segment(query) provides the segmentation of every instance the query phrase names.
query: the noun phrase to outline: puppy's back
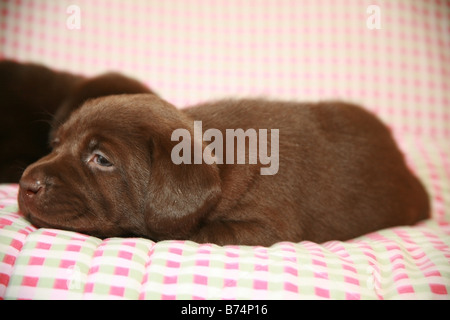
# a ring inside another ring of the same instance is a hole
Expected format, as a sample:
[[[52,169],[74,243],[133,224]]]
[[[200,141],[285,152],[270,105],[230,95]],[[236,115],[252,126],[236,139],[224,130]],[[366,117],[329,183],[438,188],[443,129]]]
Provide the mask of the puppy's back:
[[[227,128],[279,129],[279,172],[273,176],[261,176],[257,166],[253,169],[248,165],[225,165],[219,166],[225,181],[223,188],[226,198],[234,201],[222,200],[213,216],[217,218],[229,219],[234,216],[247,219],[259,219],[262,225],[273,226],[274,230],[266,229],[274,241],[290,240],[294,241],[309,240],[320,242],[331,240],[346,240],[375,230],[398,225],[410,225],[429,216],[429,203],[427,194],[423,186],[407,167],[403,156],[385,125],[372,114],[357,106],[339,102],[328,102],[313,104],[259,100],[223,100],[190,108],[183,110],[194,119],[203,121],[203,129],[216,128],[224,133]]]

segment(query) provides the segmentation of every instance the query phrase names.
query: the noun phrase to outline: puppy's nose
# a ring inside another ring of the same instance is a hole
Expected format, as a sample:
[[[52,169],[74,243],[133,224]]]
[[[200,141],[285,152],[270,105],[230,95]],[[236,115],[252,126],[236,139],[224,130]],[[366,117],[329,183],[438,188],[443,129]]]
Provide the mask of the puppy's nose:
[[[20,180],[20,187],[28,198],[33,198],[38,195],[41,194],[44,187],[44,185],[40,179],[36,179],[29,177],[25,177]]]

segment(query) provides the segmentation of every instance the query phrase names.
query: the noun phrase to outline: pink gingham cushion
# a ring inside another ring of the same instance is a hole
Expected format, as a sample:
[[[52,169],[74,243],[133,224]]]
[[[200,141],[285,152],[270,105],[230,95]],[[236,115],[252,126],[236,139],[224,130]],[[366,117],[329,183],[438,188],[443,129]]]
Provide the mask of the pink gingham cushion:
[[[348,242],[331,241],[321,245],[310,242],[292,243],[284,242],[268,247],[229,246],[221,247],[209,244],[199,244],[187,241],[165,241],[157,243],[144,239],[132,238],[113,238],[104,240],[72,232],[50,229],[37,229],[29,224],[17,210],[17,185],[0,185],[0,299],[98,299],[110,298],[125,299],[403,299],[407,298],[450,299],[450,214],[448,207],[450,184],[435,173],[449,174],[449,155],[435,142],[421,142],[416,144],[424,153],[421,161],[414,162],[414,167],[424,174],[431,174],[424,180],[430,183],[433,194],[433,218],[413,227],[400,227],[379,231]],[[427,161],[433,157],[433,163]]]

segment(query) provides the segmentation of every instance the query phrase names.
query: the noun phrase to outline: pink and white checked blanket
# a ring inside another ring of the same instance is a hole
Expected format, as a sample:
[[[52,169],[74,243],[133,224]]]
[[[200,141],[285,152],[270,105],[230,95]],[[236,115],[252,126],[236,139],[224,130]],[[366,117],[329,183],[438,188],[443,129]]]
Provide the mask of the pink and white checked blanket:
[[[424,183],[432,199],[432,218],[412,227],[399,227],[377,232],[346,242],[333,241],[322,244],[309,242],[276,244],[271,247],[219,246],[182,241],[155,242],[134,238],[113,238],[104,240],[77,233],[51,229],[37,229],[24,219],[17,209],[17,185],[0,185],[0,299],[89,299],[93,298],[164,299],[450,299],[450,56],[450,2],[446,0],[387,1],[375,0],[259,0],[95,1],[6,0],[0,2],[0,57],[42,63],[51,67],[89,75],[115,69],[144,81],[169,101],[180,107],[210,99],[228,96],[257,96],[300,100],[341,99],[359,103],[376,113],[390,126],[411,167]]]

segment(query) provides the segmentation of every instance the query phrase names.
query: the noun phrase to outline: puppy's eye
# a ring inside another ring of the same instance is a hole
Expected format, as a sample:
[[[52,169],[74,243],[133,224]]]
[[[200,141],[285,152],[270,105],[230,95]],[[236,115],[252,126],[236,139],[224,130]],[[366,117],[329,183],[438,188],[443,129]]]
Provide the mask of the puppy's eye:
[[[97,152],[95,153],[93,153],[88,162],[90,164],[99,168],[100,169],[104,170],[108,170],[113,168],[113,163],[107,158],[103,155]]]
[[[93,161],[97,164],[103,167],[111,167],[112,165],[112,163],[105,157],[99,154],[95,154],[93,158]]]

